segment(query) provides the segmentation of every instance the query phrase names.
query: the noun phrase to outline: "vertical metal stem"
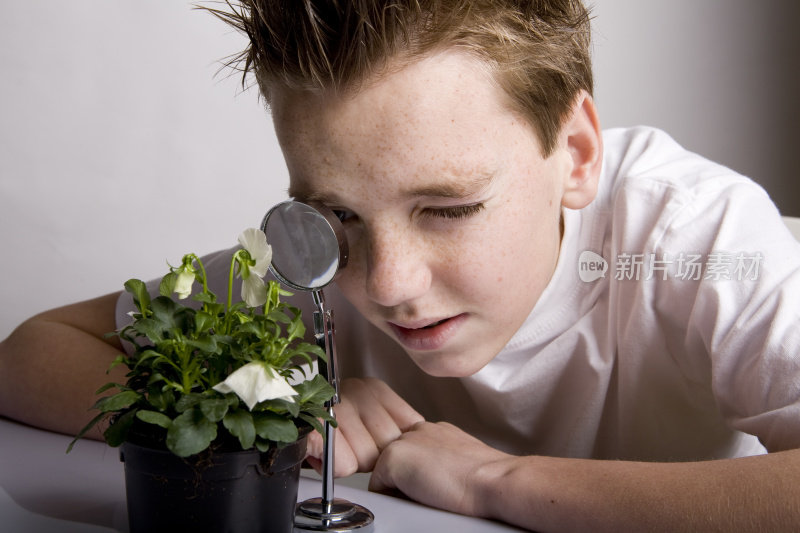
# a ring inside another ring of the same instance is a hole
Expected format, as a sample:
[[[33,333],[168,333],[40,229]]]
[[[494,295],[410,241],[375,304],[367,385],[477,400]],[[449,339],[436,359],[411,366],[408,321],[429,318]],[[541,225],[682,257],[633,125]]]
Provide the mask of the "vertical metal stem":
[[[321,290],[316,290],[312,292],[317,309],[314,313],[315,342],[326,354],[328,362],[319,361],[319,371],[324,376],[334,389],[334,395],[326,404],[330,418],[335,418],[333,406],[339,402],[339,393],[334,334],[333,311],[325,308],[324,297]],[[335,427],[327,420],[324,425],[325,432],[322,471],[322,494],[323,512],[329,516],[332,512],[332,506],[334,499],[334,457]]]
[[[323,461],[322,484],[322,501],[324,509],[324,513],[328,515],[332,515],[332,506],[334,499],[334,445],[335,429],[330,422],[325,421],[325,440]],[[329,407],[329,414],[333,417],[333,406]]]

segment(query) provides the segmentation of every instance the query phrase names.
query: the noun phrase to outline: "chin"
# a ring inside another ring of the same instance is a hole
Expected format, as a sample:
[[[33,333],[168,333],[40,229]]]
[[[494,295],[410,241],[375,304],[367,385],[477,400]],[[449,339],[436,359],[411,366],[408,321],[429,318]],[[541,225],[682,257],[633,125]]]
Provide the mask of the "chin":
[[[481,370],[491,359],[479,362],[466,360],[464,356],[459,356],[442,354],[420,353],[410,353],[408,354],[418,367],[427,374],[434,377],[439,377],[462,378],[472,376]]]

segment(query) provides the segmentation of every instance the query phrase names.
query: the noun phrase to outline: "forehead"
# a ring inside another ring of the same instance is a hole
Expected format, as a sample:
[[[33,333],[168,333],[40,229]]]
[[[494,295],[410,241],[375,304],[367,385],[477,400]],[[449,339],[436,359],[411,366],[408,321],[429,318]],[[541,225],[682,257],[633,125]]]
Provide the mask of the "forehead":
[[[383,176],[396,180],[402,175],[413,195],[437,187],[415,177],[436,175],[447,187],[450,195],[456,195],[465,175],[473,176],[473,181],[480,182],[493,174],[504,151],[502,146],[509,126],[518,129],[523,120],[512,111],[504,93],[495,82],[484,62],[464,53],[445,52],[412,63],[367,84],[355,91],[339,94],[276,90],[272,92],[271,107],[276,130],[291,176],[291,193],[304,194],[316,193],[322,185],[354,171],[376,178]],[[533,143],[533,150],[539,147],[532,129],[526,127],[528,135],[517,141]],[[465,191],[474,187],[464,183]]]

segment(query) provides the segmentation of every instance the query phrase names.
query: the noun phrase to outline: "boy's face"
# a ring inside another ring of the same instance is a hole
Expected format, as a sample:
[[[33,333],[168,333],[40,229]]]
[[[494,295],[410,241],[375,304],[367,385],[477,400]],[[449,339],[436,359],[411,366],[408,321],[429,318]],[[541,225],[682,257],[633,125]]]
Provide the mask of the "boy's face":
[[[350,248],[350,260],[336,281],[346,296],[368,320],[396,340],[425,372],[439,376],[468,376],[478,371],[504,347],[531,311],[555,270],[560,244],[560,210],[571,159],[562,141],[552,156],[543,158],[533,129],[505,106],[505,97],[480,61],[459,53],[447,52],[416,62],[346,96],[316,96],[284,90],[273,93],[270,107],[291,178],[290,194],[299,200],[318,200],[329,206],[342,218]]]

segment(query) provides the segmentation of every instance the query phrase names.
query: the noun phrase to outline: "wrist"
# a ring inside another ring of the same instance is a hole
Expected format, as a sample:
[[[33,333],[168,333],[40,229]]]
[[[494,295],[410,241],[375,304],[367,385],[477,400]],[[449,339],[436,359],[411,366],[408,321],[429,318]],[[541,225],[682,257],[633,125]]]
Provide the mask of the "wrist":
[[[503,516],[503,510],[508,504],[513,488],[512,475],[519,466],[517,462],[522,458],[504,454],[497,459],[479,466],[473,473],[470,485],[472,494],[474,514],[485,518],[497,518]]]

